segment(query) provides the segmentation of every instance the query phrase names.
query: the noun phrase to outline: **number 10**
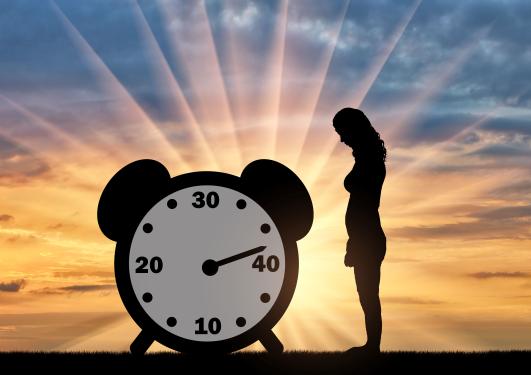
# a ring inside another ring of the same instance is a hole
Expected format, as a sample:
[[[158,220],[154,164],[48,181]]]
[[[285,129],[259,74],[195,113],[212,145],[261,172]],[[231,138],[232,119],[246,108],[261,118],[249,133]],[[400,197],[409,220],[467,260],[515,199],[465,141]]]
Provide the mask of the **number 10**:
[[[219,319],[217,318],[213,318],[209,320],[208,325],[208,330],[205,329],[205,320],[204,318],[200,318],[195,321],[195,322],[198,327],[195,332],[197,334],[206,334],[210,333],[213,334],[217,334],[220,332],[221,328],[221,323]]]

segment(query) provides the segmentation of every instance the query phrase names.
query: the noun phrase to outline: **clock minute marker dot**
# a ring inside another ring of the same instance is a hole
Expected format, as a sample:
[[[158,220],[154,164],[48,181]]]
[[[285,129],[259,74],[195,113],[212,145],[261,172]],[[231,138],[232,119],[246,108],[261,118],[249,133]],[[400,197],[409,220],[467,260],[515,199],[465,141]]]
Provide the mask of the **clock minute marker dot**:
[[[143,231],[146,233],[151,233],[153,229],[153,228],[152,224],[148,223],[147,223],[143,225]]]
[[[171,317],[167,318],[167,322],[166,320],[168,326],[173,327],[177,324],[177,321],[175,317]]]
[[[271,228],[270,229],[270,225],[266,223],[265,223],[261,225],[260,229],[262,233],[269,233]]]
[[[142,297],[143,301],[147,303],[151,302],[153,298],[152,294],[150,293],[144,293]]]
[[[174,199],[169,199],[167,202],[167,207],[171,209],[175,209],[177,206],[177,201]]]
[[[236,204],[237,208],[240,209],[244,209],[246,206],[246,201],[242,199],[239,199]]]
[[[270,295],[267,293],[262,293],[260,297],[261,302],[266,303],[268,303],[270,300]]]
[[[239,327],[244,327],[246,324],[246,319],[242,317],[238,317],[236,320],[236,325]]]

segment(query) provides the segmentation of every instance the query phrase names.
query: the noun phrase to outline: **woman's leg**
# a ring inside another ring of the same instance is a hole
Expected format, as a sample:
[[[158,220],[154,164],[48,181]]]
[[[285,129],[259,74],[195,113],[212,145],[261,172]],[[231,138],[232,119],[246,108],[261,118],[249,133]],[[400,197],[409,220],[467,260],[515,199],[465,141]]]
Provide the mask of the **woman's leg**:
[[[379,296],[380,268],[380,263],[365,263],[367,264],[357,265],[354,270],[357,288],[361,306],[365,316],[365,323],[367,338],[366,348],[372,351],[379,351],[381,339],[382,329],[381,306]]]
[[[362,308],[364,312],[365,318],[365,324],[367,336],[367,342],[366,346],[371,349],[379,351],[380,347],[382,328],[381,307],[379,297],[378,295],[364,296],[362,297],[360,294],[360,300]]]

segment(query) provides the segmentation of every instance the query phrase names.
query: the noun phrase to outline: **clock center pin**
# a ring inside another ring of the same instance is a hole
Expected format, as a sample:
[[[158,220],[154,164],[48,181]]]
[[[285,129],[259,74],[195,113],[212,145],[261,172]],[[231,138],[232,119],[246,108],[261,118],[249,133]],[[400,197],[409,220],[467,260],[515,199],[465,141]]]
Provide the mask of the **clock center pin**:
[[[202,270],[206,276],[211,276],[215,275],[218,271],[219,267],[217,262],[211,259],[209,259],[204,262],[203,261]]]

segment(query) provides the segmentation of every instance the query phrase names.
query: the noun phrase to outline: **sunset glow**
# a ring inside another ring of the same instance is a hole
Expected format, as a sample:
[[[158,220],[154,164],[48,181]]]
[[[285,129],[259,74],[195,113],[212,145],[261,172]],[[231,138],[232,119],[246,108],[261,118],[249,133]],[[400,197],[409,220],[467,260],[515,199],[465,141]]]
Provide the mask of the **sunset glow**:
[[[380,214],[388,245],[382,273],[383,350],[470,350],[531,348],[531,47],[528,28],[530,5],[524,2],[368,1],[179,1],[38,2],[11,2],[0,20],[0,136],[0,350],[127,350],[139,329],[124,309],[113,278],[114,244],[100,232],[96,217],[97,202],[106,183],[125,164],[145,157],[162,162],[173,176],[190,171],[217,170],[239,175],[246,164],[261,157],[278,160],[294,170],[310,190],[316,217],[310,233],[299,243],[300,273],[292,304],[274,329],[288,350],[342,350],[365,341],[363,315],[357,299],[352,269],[343,266],[346,238],[344,219],[348,196],[342,184],[354,161],[349,148],[341,143],[331,124],[334,114],[344,106],[361,107],[385,142],[388,151],[387,174],[381,197]],[[264,350],[258,342],[247,349]],[[149,350],[167,350],[157,343]]]

